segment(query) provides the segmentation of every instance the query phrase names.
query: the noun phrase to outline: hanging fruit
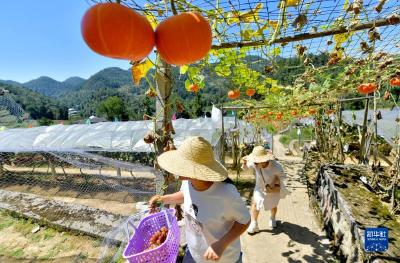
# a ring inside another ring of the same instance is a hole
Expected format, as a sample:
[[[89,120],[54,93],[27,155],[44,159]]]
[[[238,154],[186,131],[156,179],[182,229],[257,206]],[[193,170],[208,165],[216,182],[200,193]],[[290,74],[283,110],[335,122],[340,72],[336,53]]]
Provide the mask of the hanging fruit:
[[[228,97],[231,99],[235,99],[239,98],[240,94],[240,91],[238,90],[230,90],[228,93]]]
[[[395,77],[390,80],[390,85],[395,86],[400,86],[400,77]]]
[[[194,12],[185,12],[171,17],[161,22],[157,27],[155,31],[156,41],[156,47],[159,54],[163,60],[170,64],[177,65],[186,65],[200,60],[205,57],[211,48],[212,40],[212,32],[209,22],[199,14]]]
[[[390,98],[391,93],[389,91],[385,91],[384,96],[383,95],[384,100],[389,100]]]
[[[276,116],[276,118],[277,120],[281,120],[282,118],[282,112],[279,112]]]
[[[199,91],[199,86],[196,84],[191,84],[189,87],[189,89],[190,91],[195,93]]]
[[[156,91],[152,88],[150,88],[146,91],[145,95],[150,98],[156,97],[157,95]]]
[[[293,110],[292,112],[291,110],[291,115],[294,116],[298,115],[297,114],[297,111]]]
[[[252,97],[256,92],[256,90],[252,88],[248,88],[246,91],[246,95],[250,97]]]
[[[314,115],[316,112],[316,110],[312,108],[311,109],[310,108],[308,112],[310,115]]]
[[[130,8],[117,3],[100,3],[91,7],[84,15],[81,22],[81,32],[84,40],[89,47],[95,52],[103,56],[120,59],[126,59],[132,61],[139,61],[145,58],[153,49],[155,42],[154,32],[151,25],[147,19],[139,13]]]
[[[358,88],[359,93],[363,94],[367,94],[372,93],[376,90],[376,85],[373,83],[363,83],[365,84],[361,84]]]
[[[271,111],[268,112],[269,115],[273,115],[273,112]]]

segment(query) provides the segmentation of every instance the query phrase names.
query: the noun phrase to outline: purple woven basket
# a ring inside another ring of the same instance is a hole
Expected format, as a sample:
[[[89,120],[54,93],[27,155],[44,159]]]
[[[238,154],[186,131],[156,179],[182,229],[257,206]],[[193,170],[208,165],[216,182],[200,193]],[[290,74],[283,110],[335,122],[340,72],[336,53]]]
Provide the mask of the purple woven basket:
[[[130,263],[175,263],[177,258],[180,242],[180,231],[174,209],[168,209],[157,213],[149,215],[142,219],[137,228],[135,228],[133,224],[131,224],[135,229],[134,235],[130,239],[127,246],[122,256]],[[144,251],[148,246],[149,241],[153,234],[165,226],[169,229],[165,242],[155,249]]]

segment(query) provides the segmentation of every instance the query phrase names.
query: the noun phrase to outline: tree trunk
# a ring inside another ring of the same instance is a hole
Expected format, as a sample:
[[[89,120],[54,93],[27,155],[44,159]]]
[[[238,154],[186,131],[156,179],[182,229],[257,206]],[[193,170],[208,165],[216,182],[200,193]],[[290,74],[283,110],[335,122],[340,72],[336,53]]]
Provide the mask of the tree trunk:
[[[156,112],[155,129],[160,138],[160,139],[155,142],[156,154],[159,155],[164,152],[164,148],[168,143],[168,141],[172,140],[171,135],[172,129],[171,115],[172,117],[171,108],[170,97],[172,89],[172,77],[171,66],[165,62],[161,58],[158,61],[158,67],[156,73],[156,87],[158,96],[158,100],[156,102]],[[156,192],[162,194],[167,193],[171,193],[176,191],[176,184],[172,182],[174,181],[174,177],[166,172],[162,171],[164,178],[164,183],[161,189],[156,189]]]

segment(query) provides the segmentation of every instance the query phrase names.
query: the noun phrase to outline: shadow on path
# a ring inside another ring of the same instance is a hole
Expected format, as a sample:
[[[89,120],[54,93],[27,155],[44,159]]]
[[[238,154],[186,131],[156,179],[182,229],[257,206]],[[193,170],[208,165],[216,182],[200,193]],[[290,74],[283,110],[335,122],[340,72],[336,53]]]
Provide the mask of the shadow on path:
[[[324,238],[309,230],[309,228],[297,225],[289,222],[285,222],[277,221],[277,227],[273,229],[263,229],[259,231],[269,233],[273,236],[276,235],[284,234],[288,236],[292,242],[298,243],[311,246],[313,249],[313,255],[303,255],[303,261],[291,257],[301,251],[297,250],[290,250],[290,244],[287,252],[282,253],[282,256],[287,257],[289,262],[304,262],[304,261],[313,263],[332,262],[328,259],[331,257],[331,253],[329,249],[329,244],[323,244],[322,241]],[[294,244],[291,245],[294,246]]]

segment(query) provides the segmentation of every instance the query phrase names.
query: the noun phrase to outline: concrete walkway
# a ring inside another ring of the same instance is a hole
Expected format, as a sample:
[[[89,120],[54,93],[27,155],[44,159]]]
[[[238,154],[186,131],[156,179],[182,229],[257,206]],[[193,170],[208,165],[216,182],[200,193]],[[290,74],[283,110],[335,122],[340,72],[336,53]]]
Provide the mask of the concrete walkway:
[[[258,222],[261,232],[254,235],[244,234],[241,236],[242,241],[243,259],[244,263],[262,263],[266,262],[270,263],[295,262],[329,262],[333,261],[328,249],[329,245],[329,241],[321,230],[313,213],[309,206],[309,202],[306,185],[302,181],[299,174],[303,165],[300,158],[292,157],[288,158],[282,155],[284,152],[283,147],[279,142],[279,137],[276,136],[274,153],[284,167],[288,177],[286,181],[287,186],[291,193],[289,196],[281,200],[278,206],[277,221],[277,228],[271,229],[268,225],[270,215],[269,211],[261,211]]]

